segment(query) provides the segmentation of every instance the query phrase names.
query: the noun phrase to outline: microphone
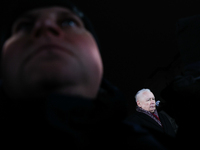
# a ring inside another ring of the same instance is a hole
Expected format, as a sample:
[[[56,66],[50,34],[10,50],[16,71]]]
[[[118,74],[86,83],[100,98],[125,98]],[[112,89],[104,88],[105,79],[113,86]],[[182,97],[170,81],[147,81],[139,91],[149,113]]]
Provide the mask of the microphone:
[[[160,101],[158,101],[160,100],[156,101],[156,106],[159,106]]]

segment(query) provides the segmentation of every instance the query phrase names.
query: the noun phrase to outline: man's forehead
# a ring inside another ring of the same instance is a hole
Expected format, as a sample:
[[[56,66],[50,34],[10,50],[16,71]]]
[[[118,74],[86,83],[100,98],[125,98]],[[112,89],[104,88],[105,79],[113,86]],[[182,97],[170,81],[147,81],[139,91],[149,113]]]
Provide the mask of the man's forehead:
[[[79,17],[68,8],[57,6],[54,7],[51,7],[37,8],[24,13],[24,14],[19,17],[20,18],[36,18],[40,16],[40,15],[44,15],[46,13],[50,13],[62,15],[71,15]]]
[[[146,91],[141,94],[141,98],[146,99],[150,98],[154,98],[154,96],[152,92]]]

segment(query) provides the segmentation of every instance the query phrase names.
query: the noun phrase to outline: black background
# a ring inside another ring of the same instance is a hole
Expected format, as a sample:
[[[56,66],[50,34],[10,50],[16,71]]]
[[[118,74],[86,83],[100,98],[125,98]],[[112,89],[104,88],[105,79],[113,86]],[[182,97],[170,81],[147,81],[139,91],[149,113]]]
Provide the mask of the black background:
[[[137,1],[125,0],[121,1],[101,0],[70,0],[73,2],[89,17],[93,24],[101,45],[101,53],[104,65],[104,76],[121,90],[128,100],[128,108],[130,112],[134,108],[135,102],[134,97],[137,91],[143,88],[149,88],[146,83],[148,81],[149,77],[157,68],[169,66],[169,65],[174,59],[178,52],[176,45],[176,23],[178,19],[198,14],[200,14],[200,2],[197,0],[144,0]],[[157,88],[158,91],[152,91],[155,93],[159,93],[159,82]],[[167,82],[164,80],[158,80],[162,82]],[[161,97],[155,95],[156,99]],[[158,82],[156,79],[155,82]]]
[[[98,0],[88,1],[90,0],[83,1],[75,0],[76,4],[83,10],[91,20],[94,25],[96,31],[101,45],[101,51],[104,64],[104,73],[105,77],[120,89],[128,99],[128,108],[130,112],[134,109],[135,101],[134,97],[137,91],[143,88],[152,88],[147,83],[151,75],[156,72],[156,69],[169,66],[174,60],[176,58],[179,51],[176,46],[176,22],[181,18],[188,17],[193,15],[200,14],[200,1],[196,0],[155,0],[151,1],[147,0],[134,1],[126,0],[120,1]],[[158,94],[165,84],[166,80],[159,77],[160,81],[154,78],[155,82],[164,82],[162,83],[157,83],[156,89],[152,89],[157,99],[162,99]],[[162,76],[161,72],[159,76]]]

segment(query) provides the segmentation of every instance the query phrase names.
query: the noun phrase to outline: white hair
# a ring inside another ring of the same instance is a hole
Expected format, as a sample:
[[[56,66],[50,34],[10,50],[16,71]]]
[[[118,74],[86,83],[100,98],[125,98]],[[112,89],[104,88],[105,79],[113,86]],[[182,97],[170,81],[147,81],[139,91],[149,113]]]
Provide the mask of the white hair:
[[[140,90],[136,93],[135,97],[136,103],[138,99],[138,96],[142,94],[144,94],[142,93],[149,91],[147,92],[151,92],[150,89],[146,89],[144,88]]]

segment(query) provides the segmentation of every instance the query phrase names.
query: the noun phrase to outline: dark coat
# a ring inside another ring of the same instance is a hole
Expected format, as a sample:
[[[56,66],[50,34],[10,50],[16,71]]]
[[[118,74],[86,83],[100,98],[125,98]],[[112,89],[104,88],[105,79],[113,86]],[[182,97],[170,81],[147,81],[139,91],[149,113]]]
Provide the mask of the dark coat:
[[[128,119],[125,119],[129,122],[133,122],[138,124],[142,127],[146,129],[159,141],[164,145],[168,143],[169,144],[170,142],[168,141],[174,142],[175,136],[176,134],[174,129],[167,115],[161,111],[162,112],[158,112],[159,118],[162,124],[162,127],[154,120],[149,116],[143,113],[139,112],[136,111],[134,114],[126,118]]]
[[[143,127],[148,129],[150,130],[154,130],[170,136],[175,137],[175,132],[173,127],[170,121],[169,120],[169,119],[164,113],[160,112],[158,112],[159,118],[162,124],[162,127],[155,121],[149,116],[143,113],[139,112],[136,111],[133,115],[127,118],[127,120],[132,121],[136,123],[137,123]]]

